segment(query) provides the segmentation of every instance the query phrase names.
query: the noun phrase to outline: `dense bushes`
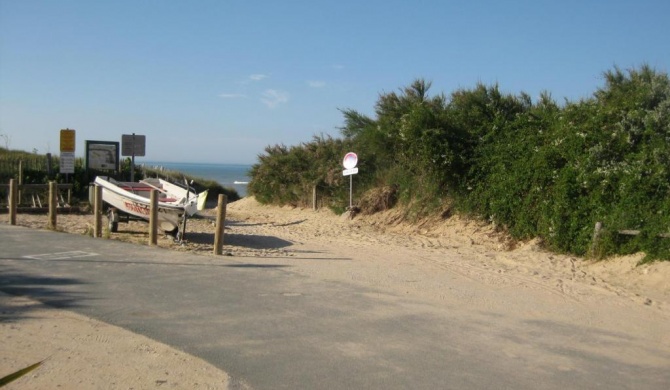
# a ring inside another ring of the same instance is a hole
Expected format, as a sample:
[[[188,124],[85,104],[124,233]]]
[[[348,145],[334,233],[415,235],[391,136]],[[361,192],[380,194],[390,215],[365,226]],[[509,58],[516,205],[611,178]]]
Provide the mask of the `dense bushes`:
[[[343,186],[344,180],[338,163],[344,155],[349,147],[349,142],[329,137],[315,136],[311,142],[291,147],[287,147],[283,145],[270,146],[265,149],[266,155],[259,155],[259,162],[252,167],[250,174],[253,180],[249,183],[248,191],[256,196],[259,201],[265,203],[299,205],[311,205],[313,188],[317,187],[322,203],[327,206],[337,209],[342,208],[348,192]]]
[[[343,140],[318,137],[311,142],[292,147],[278,146],[268,147],[253,169],[250,190],[261,202],[301,204],[310,199],[312,187],[317,184],[330,200],[331,206],[346,205],[348,186],[341,176],[340,160],[348,150],[357,152],[360,161],[355,190],[357,194],[384,193],[374,188],[394,188],[394,197],[422,212],[436,211],[447,202],[460,211],[494,222],[518,239],[539,237],[553,250],[583,255],[590,251],[593,228],[597,221],[603,222],[607,230],[594,256],[645,251],[653,258],[670,258],[670,240],[657,237],[670,231],[670,85],[667,74],[643,66],[626,72],[617,68],[604,73],[605,85],[590,98],[558,105],[546,92],[535,102],[526,94],[503,94],[497,86],[478,85],[474,88],[455,91],[448,98],[443,95],[428,96],[430,84],[419,79],[399,92],[379,95],[374,119],[352,110],[344,110]],[[641,230],[638,236],[620,236],[616,231],[626,229]]]

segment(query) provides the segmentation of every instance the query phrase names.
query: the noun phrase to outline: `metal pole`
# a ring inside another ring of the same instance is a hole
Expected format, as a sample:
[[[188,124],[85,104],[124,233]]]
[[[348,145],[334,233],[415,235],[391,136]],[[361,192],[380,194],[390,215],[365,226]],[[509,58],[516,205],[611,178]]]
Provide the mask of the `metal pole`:
[[[135,133],[132,133],[132,151],[131,168],[130,182],[134,182],[134,178],[135,150]]]
[[[18,185],[19,189],[23,184],[23,162],[21,159],[19,162],[19,168]],[[22,193],[20,189],[18,191],[17,200],[17,205],[21,203]]]
[[[354,190],[354,175],[349,175],[349,210],[353,206],[352,201]]]

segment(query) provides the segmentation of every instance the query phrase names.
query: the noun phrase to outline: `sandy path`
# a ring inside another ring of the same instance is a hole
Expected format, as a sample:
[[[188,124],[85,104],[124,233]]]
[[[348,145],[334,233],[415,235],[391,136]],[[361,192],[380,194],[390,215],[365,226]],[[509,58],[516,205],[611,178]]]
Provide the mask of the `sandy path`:
[[[338,280],[361,284],[397,294],[407,294],[437,305],[510,316],[519,323],[532,324],[540,319],[568,326],[593,328],[604,334],[626,334],[633,340],[607,349],[610,358],[667,367],[667,357],[655,357],[646,352],[645,347],[652,344],[670,351],[670,261],[635,267],[642,255],[624,257],[599,262],[544,252],[536,242],[514,243],[495,233],[490,225],[461,220],[455,217],[445,220],[427,220],[415,225],[403,224],[397,211],[350,219],[334,215],[327,210],[311,210],[265,206],[247,198],[228,205],[224,254],[254,258],[254,263],[287,264],[295,271],[320,280]],[[21,351],[22,358],[12,356],[3,360],[3,369],[31,362],[40,356],[39,337],[46,337],[53,343],[52,351],[82,351],[79,362],[90,362],[93,356],[100,361],[97,372],[129,371],[128,380],[138,388],[154,387],[169,379],[175,388],[192,388],[196,381],[205,389],[211,383],[221,383],[227,376],[201,361],[139,336],[125,334],[128,343],[123,351],[103,352],[96,349],[101,343],[96,341],[109,333],[126,331],[69,313],[42,307],[40,315],[10,323],[2,322],[0,330],[5,356],[15,355],[6,352]],[[189,220],[187,243],[179,245],[167,237],[159,237],[159,246],[212,256],[214,224],[209,218]],[[75,384],[72,373],[91,383],[105,377],[78,368],[81,363],[64,368],[60,356],[78,359],[70,353],[54,353],[37,378],[47,374],[62,379],[66,386]],[[77,234],[86,234],[92,223],[91,215],[61,215],[58,229]],[[111,238],[146,243],[147,224],[140,222],[119,225],[119,232]],[[46,216],[21,215],[18,224],[35,228],[44,227]],[[53,338],[57,326],[90,336]],[[147,361],[147,357],[171,359],[160,363],[170,375],[164,375]],[[557,348],[574,341],[574,336],[560,336],[551,341]],[[134,370],[153,373],[141,384]],[[30,305],[35,304],[15,297],[8,305]],[[191,373],[177,370],[188,359]],[[509,355],[519,354],[518,345],[509,345]],[[209,383],[200,374],[204,371],[215,374]],[[48,364],[58,359],[58,370]],[[24,383],[14,388],[35,388]],[[204,215],[212,217],[215,210],[208,210]],[[117,366],[130,360],[133,365]],[[511,322],[502,328],[517,326]],[[10,339],[17,344],[3,344]],[[3,308],[8,297],[3,297]]]
[[[140,335],[68,311],[51,308],[26,298],[10,296],[0,293],[0,355],[1,377],[47,358],[42,366],[16,381],[9,384],[6,389],[145,389],[161,386],[184,389],[217,389],[228,388],[228,375],[202,360]]]

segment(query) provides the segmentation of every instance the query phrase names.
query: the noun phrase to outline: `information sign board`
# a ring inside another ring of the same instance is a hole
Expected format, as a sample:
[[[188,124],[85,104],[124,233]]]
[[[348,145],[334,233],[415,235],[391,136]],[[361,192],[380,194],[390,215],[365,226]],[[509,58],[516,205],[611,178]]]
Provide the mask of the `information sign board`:
[[[133,156],[140,157],[145,156],[146,135],[127,134],[123,134],[122,137],[122,148],[121,152],[122,156]]]
[[[61,129],[60,132],[60,152],[75,152],[75,130],[71,129]]]
[[[358,168],[349,168],[351,169],[347,169],[343,170],[343,176],[347,176],[355,174],[359,173],[358,172]]]
[[[105,141],[92,141],[86,140],[86,169],[103,170],[108,170],[119,171],[119,142]]]
[[[65,174],[74,174],[75,160],[75,156],[74,152],[61,152],[60,157],[60,173]]]

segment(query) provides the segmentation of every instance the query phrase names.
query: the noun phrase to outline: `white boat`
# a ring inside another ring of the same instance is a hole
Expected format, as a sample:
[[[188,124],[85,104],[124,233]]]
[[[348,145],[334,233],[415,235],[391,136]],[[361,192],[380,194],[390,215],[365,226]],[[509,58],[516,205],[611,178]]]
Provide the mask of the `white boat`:
[[[206,191],[198,195],[193,189],[180,186],[158,178],[149,178],[135,182],[120,182],[108,177],[97,176],[95,180],[95,184],[102,187],[102,200],[112,206],[108,214],[110,231],[117,231],[119,219],[119,212],[147,220],[150,218],[150,196],[152,190],[158,190],[158,227],[165,232],[176,233],[181,240],[185,227],[186,218],[195,214],[202,206],[207,195]]]

